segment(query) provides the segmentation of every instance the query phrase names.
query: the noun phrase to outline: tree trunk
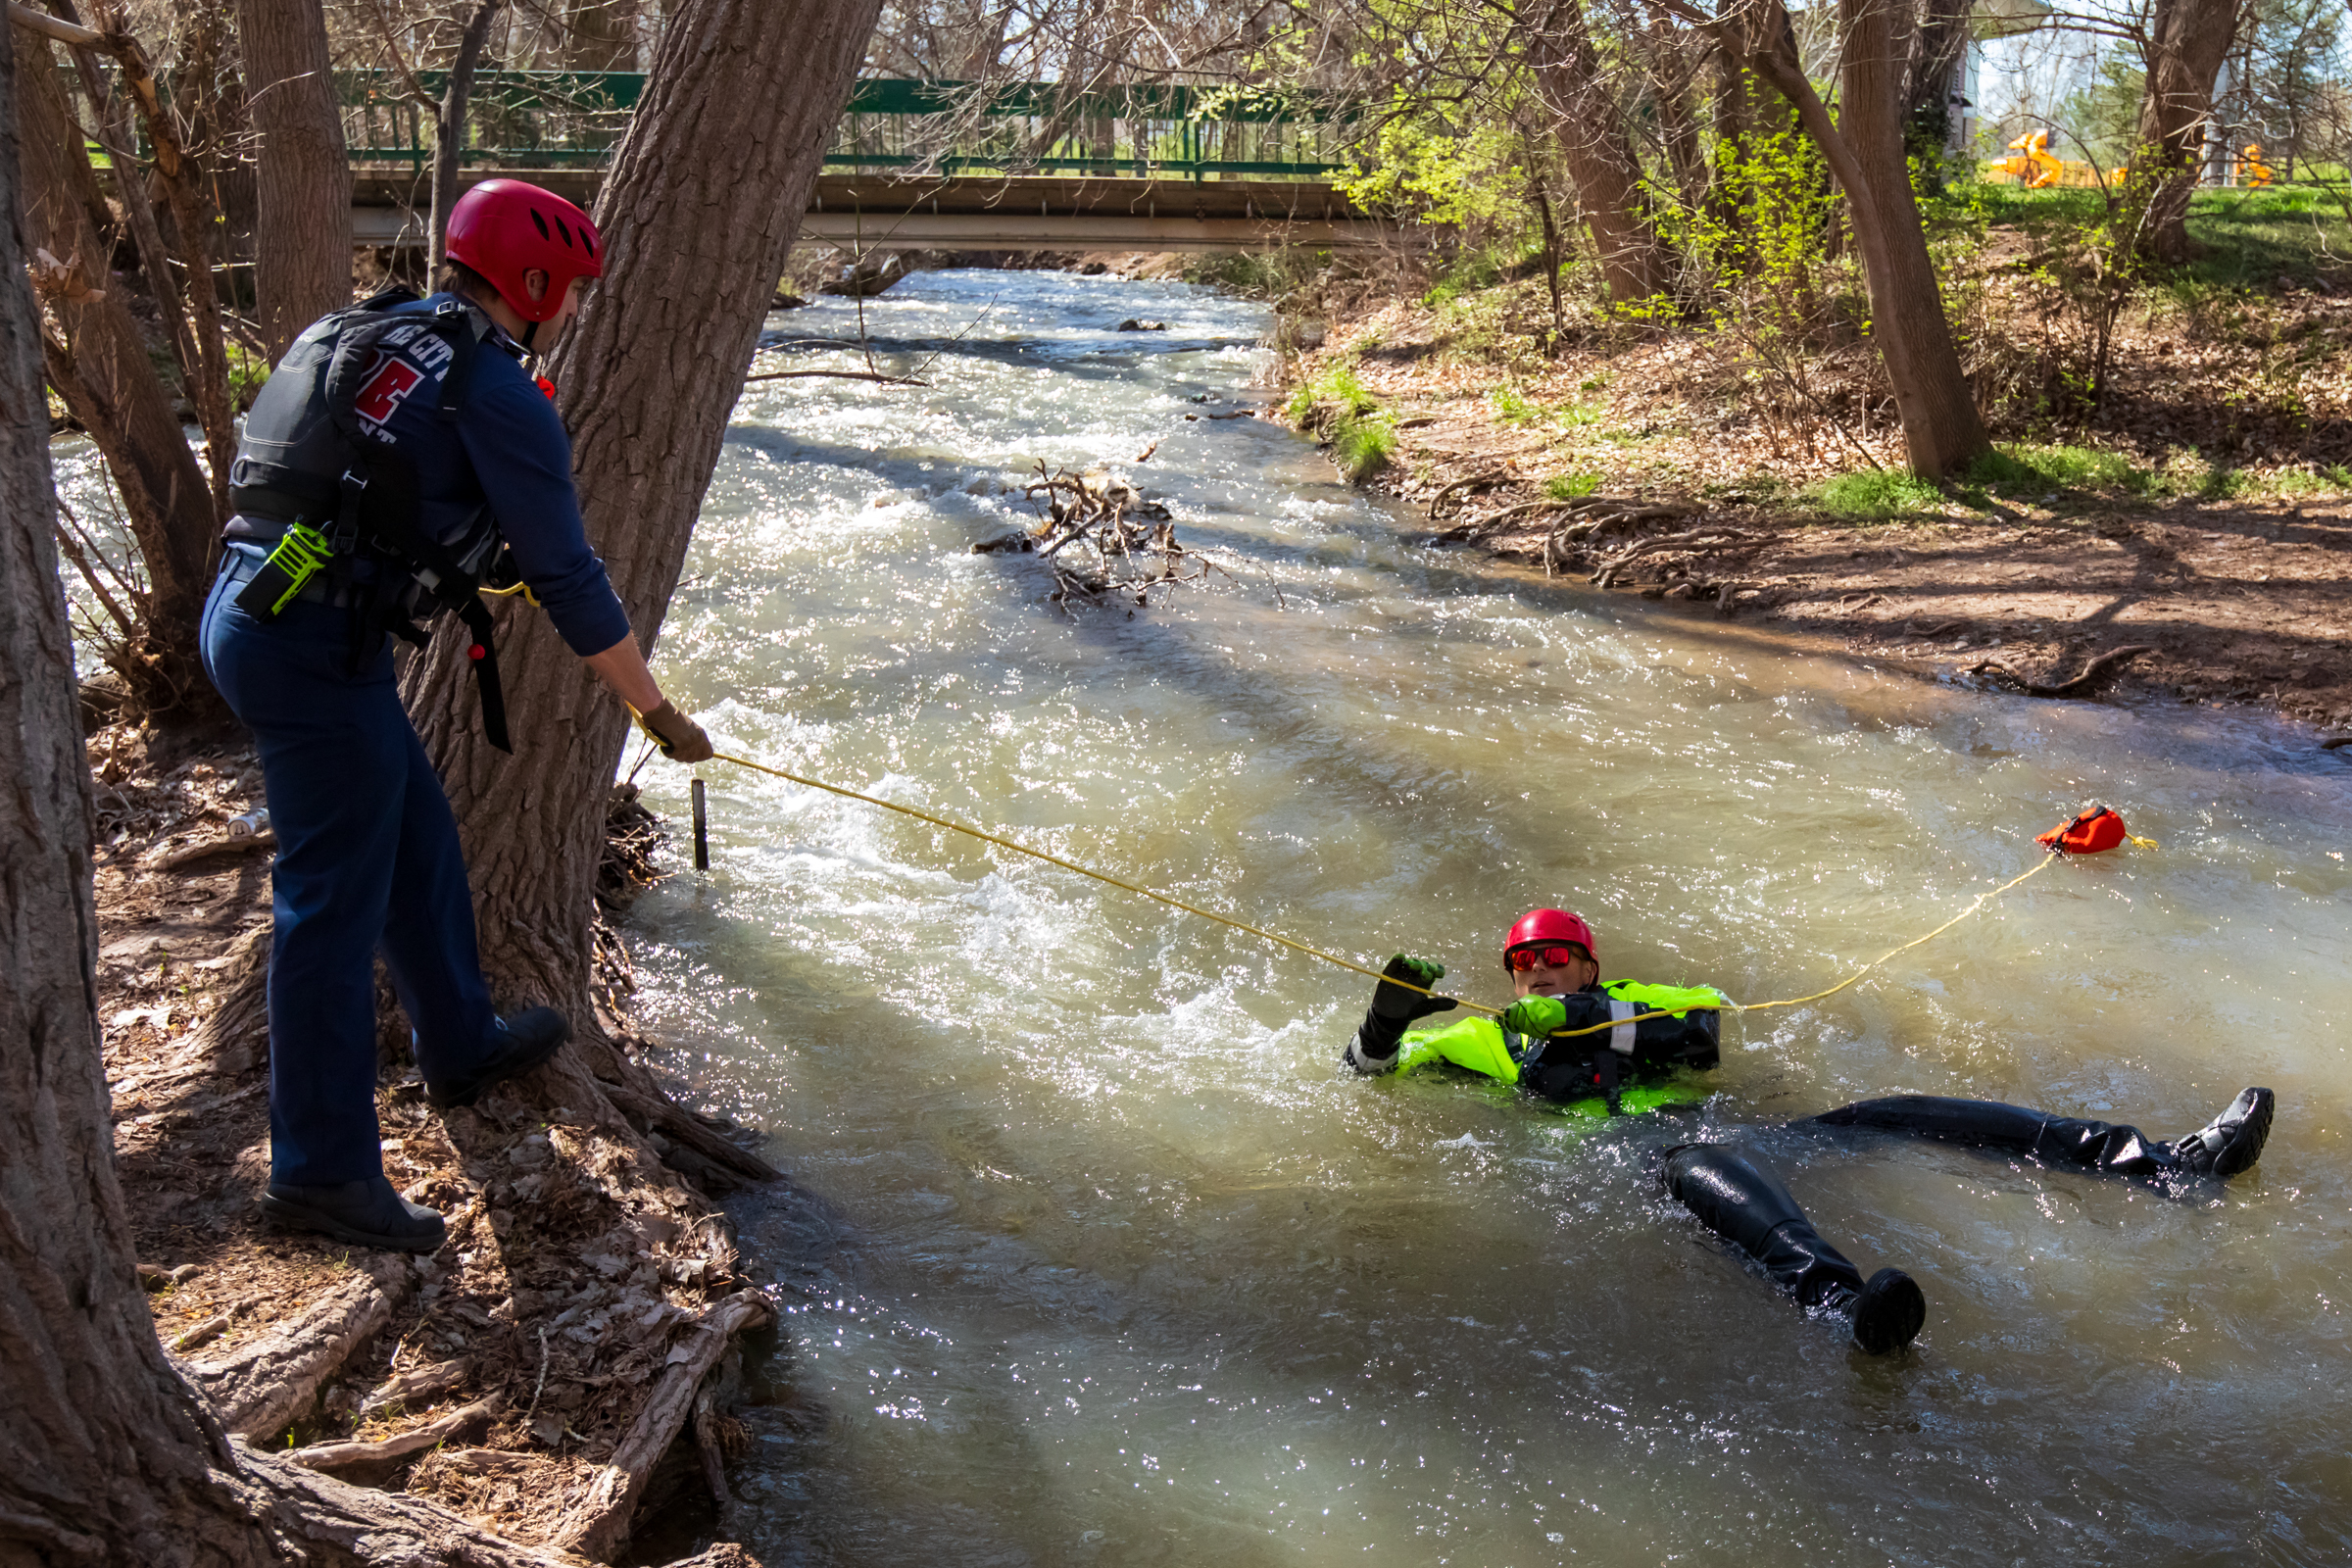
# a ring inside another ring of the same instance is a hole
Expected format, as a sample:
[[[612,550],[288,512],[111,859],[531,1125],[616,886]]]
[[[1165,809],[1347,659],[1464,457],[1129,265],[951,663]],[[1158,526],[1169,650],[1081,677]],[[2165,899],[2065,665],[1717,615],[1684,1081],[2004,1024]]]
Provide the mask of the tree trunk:
[[[1690,89],[1712,50],[1712,41],[1676,28],[1662,12],[1654,14],[1648,36],[1650,90],[1663,145],[1681,202],[1691,216],[1705,212],[1709,181]]]
[[[1652,221],[1631,135],[1604,77],[1578,0],[1556,0],[1530,39],[1538,86],[1555,120],[1560,142],[1613,301],[1623,304],[1649,298],[1670,288],[1673,278],[1672,260]]]
[[[2131,178],[2149,191],[2139,249],[2144,259],[2173,265],[2186,260],[2190,251],[2185,220],[2205,154],[2205,138],[2216,77],[2235,39],[2240,17],[2238,0],[2156,0],[2151,16],[2145,63],[2145,79]]]
[[[55,71],[49,45],[14,27],[27,65],[8,126],[22,137],[24,167],[10,194],[10,219],[21,221],[26,245],[47,251],[65,270],[41,269],[44,292],[63,340],[41,340],[50,379],[98,446],[118,488],[149,577],[148,648],[134,651],[134,668],[124,670],[145,701],[162,708],[185,698],[202,703],[211,690],[196,660],[197,631],[215,538],[222,520],[121,293],[106,270],[105,244],[86,220],[86,200],[97,188]]]
[[[879,9],[879,0],[683,0],[667,24],[641,107],[604,185],[597,215],[607,240],[606,277],[554,364],[592,542],[604,556],[641,645],[651,649],[678,577],[694,522],[771,296]],[[447,786],[467,846],[485,968],[503,1000],[544,1000],[567,1013],[600,1077],[617,1077],[589,1003],[593,893],[608,797],[628,726],[627,715],[535,612],[505,612],[501,658],[517,752],[509,758],[482,739],[463,639],[445,635],[412,666],[403,694]]]
[[[1903,55],[1886,0],[1840,0],[1845,35],[1841,60],[1841,120],[1834,120],[1803,70],[1787,11],[1779,0],[1749,11],[1752,29],[1740,40],[1758,74],[1790,101],[1846,196],[1869,285],[1873,334],[1888,369],[1913,469],[1924,476],[1943,478],[1988,450],[1990,444],[1961,368],[1910,183],[1902,139],[1899,103]]]
[[[1967,49],[1974,0],[1926,0],[1917,25],[1910,29],[1904,76],[1902,118],[1907,150],[1929,163],[1940,190],[1957,106],[1953,103],[1952,78]]]
[[[239,33],[250,118],[257,141],[256,288],[262,340],[272,363],[313,320],[350,302],[353,254],[351,221],[352,178],[334,91],[321,0],[238,0]]]
[[[39,333],[21,230],[14,28],[0,25],[0,724],[15,741],[0,765],[9,809],[0,813],[0,1564],[242,1568],[299,1560],[322,1568],[555,1568],[578,1560],[503,1542],[433,1503],[351,1488],[230,1442],[166,1357],[154,1332],[115,1166],[110,1105],[97,1034],[91,800],[79,729],[67,622],[51,542],[55,509],[38,372]],[[54,76],[45,47],[24,78]]]
[[[476,66],[500,0],[480,0],[464,30],[448,77],[435,127],[427,262],[428,271],[443,260],[449,219],[458,195],[460,167],[466,133],[467,102]]]
[[[213,260],[210,227],[196,170],[179,137],[179,119],[170,112],[145,51],[124,25],[117,0],[103,0],[94,10],[105,26],[101,43],[117,62],[122,85],[138,109],[153,150],[155,170],[172,212],[191,300],[195,362],[182,381],[206,433],[214,509],[224,518],[228,511],[228,471],[234,456],[235,434],[228,386],[228,367]]]

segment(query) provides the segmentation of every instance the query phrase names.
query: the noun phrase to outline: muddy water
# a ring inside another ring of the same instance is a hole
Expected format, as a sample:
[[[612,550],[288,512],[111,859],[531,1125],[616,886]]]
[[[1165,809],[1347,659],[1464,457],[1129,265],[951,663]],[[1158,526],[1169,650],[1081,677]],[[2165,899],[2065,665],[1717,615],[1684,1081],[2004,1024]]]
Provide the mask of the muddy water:
[[[1730,1028],[1713,1099],[1680,1121],[1567,1122],[1472,1082],[1361,1082],[1334,1070],[1368,983],[1176,912],[838,799],[711,767],[714,870],[669,881],[635,913],[648,1004],[685,1070],[772,1129],[772,1153],[831,1215],[827,1237],[756,1205],[743,1218],[792,1306],[763,1362],[743,1487],[769,1563],[1904,1562],[2341,1562],[2352,1545],[2346,1347],[2352,769],[2267,723],[1973,694],[1775,648],[1745,631],[1414,545],[1399,514],[1339,486],[1311,449],[1271,423],[1183,418],[1234,407],[1257,366],[1255,310],[1191,290],[1049,275],[922,275],[866,308],[887,368],[944,348],[925,392],[823,381],[768,383],[744,399],[661,651],[664,678],[738,750],[1000,830],[1367,960],[1402,948],[1444,959],[1467,995],[1499,1002],[1498,935],[1529,905],[1568,904],[1593,918],[1607,973],[1716,984],[1749,1001],[1811,992],[2034,862],[2032,836],[2087,795],[2111,799],[2163,847],[2060,865],[1862,989]],[[2184,1133],[2250,1082],[2278,1089],[2281,1121],[2261,1168],[2203,1205],[1943,1149],[1798,1136],[1775,1123],[1873,1093],[1977,1094]],[[1698,1135],[1737,1140],[1776,1167],[1860,1265],[1910,1268],[1931,1303],[1915,1349],[1875,1362],[1749,1278],[1650,1185],[1653,1152]],[[1002,484],[1029,465],[1119,463],[1160,441],[1139,474],[1234,578],[1143,611],[1056,611],[1034,560],[966,553],[1027,515]],[[829,304],[770,323],[798,337],[854,333],[849,309]],[[684,821],[684,772],[653,765],[654,804]],[[1131,315],[1167,319],[1166,334],[1110,331]]]

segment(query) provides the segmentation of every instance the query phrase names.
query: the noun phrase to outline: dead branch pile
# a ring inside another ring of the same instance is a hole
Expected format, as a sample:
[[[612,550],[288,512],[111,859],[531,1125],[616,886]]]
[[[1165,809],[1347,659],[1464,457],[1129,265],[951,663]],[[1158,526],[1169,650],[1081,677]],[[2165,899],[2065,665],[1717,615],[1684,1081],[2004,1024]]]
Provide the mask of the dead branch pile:
[[[1170,511],[1123,480],[1100,474],[1086,475],[1064,469],[1049,472],[1041,460],[1022,491],[1041,520],[1031,531],[975,544],[974,553],[1023,552],[1037,554],[1054,576],[1052,602],[1066,606],[1073,598],[1095,604],[1111,595],[1130,596],[1137,607],[1148,606],[1152,589],[1201,581],[1221,566],[1178,543]]]

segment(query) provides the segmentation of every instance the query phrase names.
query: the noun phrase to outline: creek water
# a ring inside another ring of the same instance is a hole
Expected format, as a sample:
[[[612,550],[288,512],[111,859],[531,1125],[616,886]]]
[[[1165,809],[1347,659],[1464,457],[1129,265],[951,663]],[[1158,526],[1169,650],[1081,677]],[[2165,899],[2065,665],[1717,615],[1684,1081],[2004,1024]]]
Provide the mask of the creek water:
[[[985,826],[1372,964],[1402,949],[1444,960],[1463,996],[1504,1002],[1499,935],[1529,906],[1567,905],[1593,919],[1606,974],[1715,984],[1750,1002],[1815,991],[2034,862],[2032,835],[2097,796],[2162,845],[2060,865],[1830,1002],[1732,1022],[1703,1106],[1596,1124],[1463,1080],[1360,1081],[1335,1067],[1371,983],[1200,919],[869,807],[711,765],[712,870],[679,870],[631,914],[645,1008],[676,1070],[763,1128],[796,1192],[738,1205],[749,1253],[788,1308],[752,1365],[751,1451],[737,1473],[756,1551],[770,1564],[1786,1563],[2341,1562],[2352,1549],[2346,1350],[2352,769],[2280,725],[2188,710],[2042,703],[1941,686],[1421,543],[1409,513],[1341,485],[1309,444],[1271,422],[1198,418],[1247,405],[1263,312],[1201,290],[1054,274],[923,273],[863,307],[878,361],[929,389],[808,379],[754,385],[740,406],[659,652],[663,680],[733,751]],[[1873,1094],[1971,1094],[2185,1133],[2250,1082],[2278,1091],[2279,1121],[2260,1169],[2199,1202],[1936,1146],[1790,1132],[1786,1120]],[[1910,1269],[1930,1303],[1914,1348],[1874,1360],[1755,1280],[1654,1188],[1656,1151],[1699,1136],[1736,1142],[1776,1169],[1857,1264]],[[1057,609],[1035,558],[968,551],[1031,519],[1010,484],[1036,463],[1130,473],[1227,574],[1130,606]],[[832,300],[769,322],[778,338],[856,338],[855,306]],[[638,776],[682,830],[687,772],[656,761]]]
[[[2162,846],[2060,864],[1851,992],[1726,1026],[1725,1059],[1698,1110],[1599,1123],[1561,1117],[1476,1081],[1362,1081],[1334,1067],[1370,982],[1199,919],[871,808],[713,765],[711,871],[672,878],[635,909],[644,1000],[679,1069],[758,1122],[807,1199],[744,1205],[748,1249],[787,1286],[740,1482],[765,1561],[809,1563],[2341,1562],[2352,1544],[2346,1346],[2352,771],[2282,726],[2180,708],[2043,703],[1936,685],[1417,542],[1410,514],[1339,484],[1313,448],[1273,422],[1196,419],[1249,396],[1262,313],[1207,292],[1057,274],[921,274],[864,308],[885,369],[933,363],[928,390],[809,379],[754,386],[741,404],[660,650],[662,675],[733,750],[988,827],[1370,963],[1404,949],[1446,961],[1464,996],[1506,1001],[1499,935],[1529,906],[1568,905],[1593,919],[1606,974],[1716,984],[1749,1002],[1815,991],[2035,861],[2032,835],[2098,796]],[[2251,1082],[2278,1090],[2280,1118],[2260,1169],[2199,1202],[1943,1147],[1790,1132],[1783,1121],[1873,1094],[1978,1095],[2183,1134]],[[1736,1141],[1776,1169],[1863,1270],[1900,1264],[1922,1281],[1930,1316],[1911,1351],[1873,1360],[1747,1274],[1653,1186],[1654,1152],[1699,1136]],[[1233,577],[1127,609],[1055,609],[1036,559],[967,550],[1031,518],[1005,485],[1035,463],[1130,472]],[[835,301],[770,321],[779,336],[854,337],[853,306]],[[685,822],[684,769],[645,770],[656,808]]]

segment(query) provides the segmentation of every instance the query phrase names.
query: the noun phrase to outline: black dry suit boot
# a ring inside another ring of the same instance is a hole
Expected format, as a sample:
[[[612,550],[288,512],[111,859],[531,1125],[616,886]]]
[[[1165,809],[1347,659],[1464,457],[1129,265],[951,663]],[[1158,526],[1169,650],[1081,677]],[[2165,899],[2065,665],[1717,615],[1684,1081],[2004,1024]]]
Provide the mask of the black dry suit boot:
[[[2271,1123],[2274,1098],[2268,1089],[2246,1089],[2209,1126],[2174,1144],[2150,1139],[2134,1127],[2084,1119],[2052,1116],[2038,1110],[1998,1102],[1927,1096],[1892,1097],[1857,1102],[1809,1119],[1813,1125],[1868,1128],[2022,1155],[2046,1164],[2144,1181],[2169,1189],[2205,1178],[2224,1178],[2249,1168],[2259,1156]]]
[[[1669,1150],[1662,1176],[1668,1192],[1717,1234],[1743,1250],[1774,1283],[1803,1306],[1824,1308],[1850,1319],[1854,1341],[1868,1354],[1883,1354],[1908,1344],[1925,1322],[1925,1300],[1915,1281],[1898,1269],[1884,1269],[1865,1282],[1857,1269],[1819,1235],[1786,1188],[1756,1165],[1719,1145],[1693,1144]]]
[[[353,1246],[423,1252],[435,1251],[445,1240],[446,1227],[439,1211],[407,1202],[384,1176],[325,1187],[271,1183],[261,1204],[267,1215],[290,1227],[320,1233]]]
[[[483,1055],[469,1071],[445,1083],[426,1083],[426,1098],[434,1107],[446,1109],[471,1105],[487,1089],[537,1067],[554,1055],[569,1037],[569,1025],[562,1013],[543,1004],[495,1022],[493,1040],[486,1045]]]
[[[2172,1148],[2180,1173],[2191,1178],[2228,1179],[2252,1167],[2259,1160],[2274,1119],[2275,1094],[2267,1088],[2250,1087],[2243,1090],[2206,1127],[2178,1141]]]

